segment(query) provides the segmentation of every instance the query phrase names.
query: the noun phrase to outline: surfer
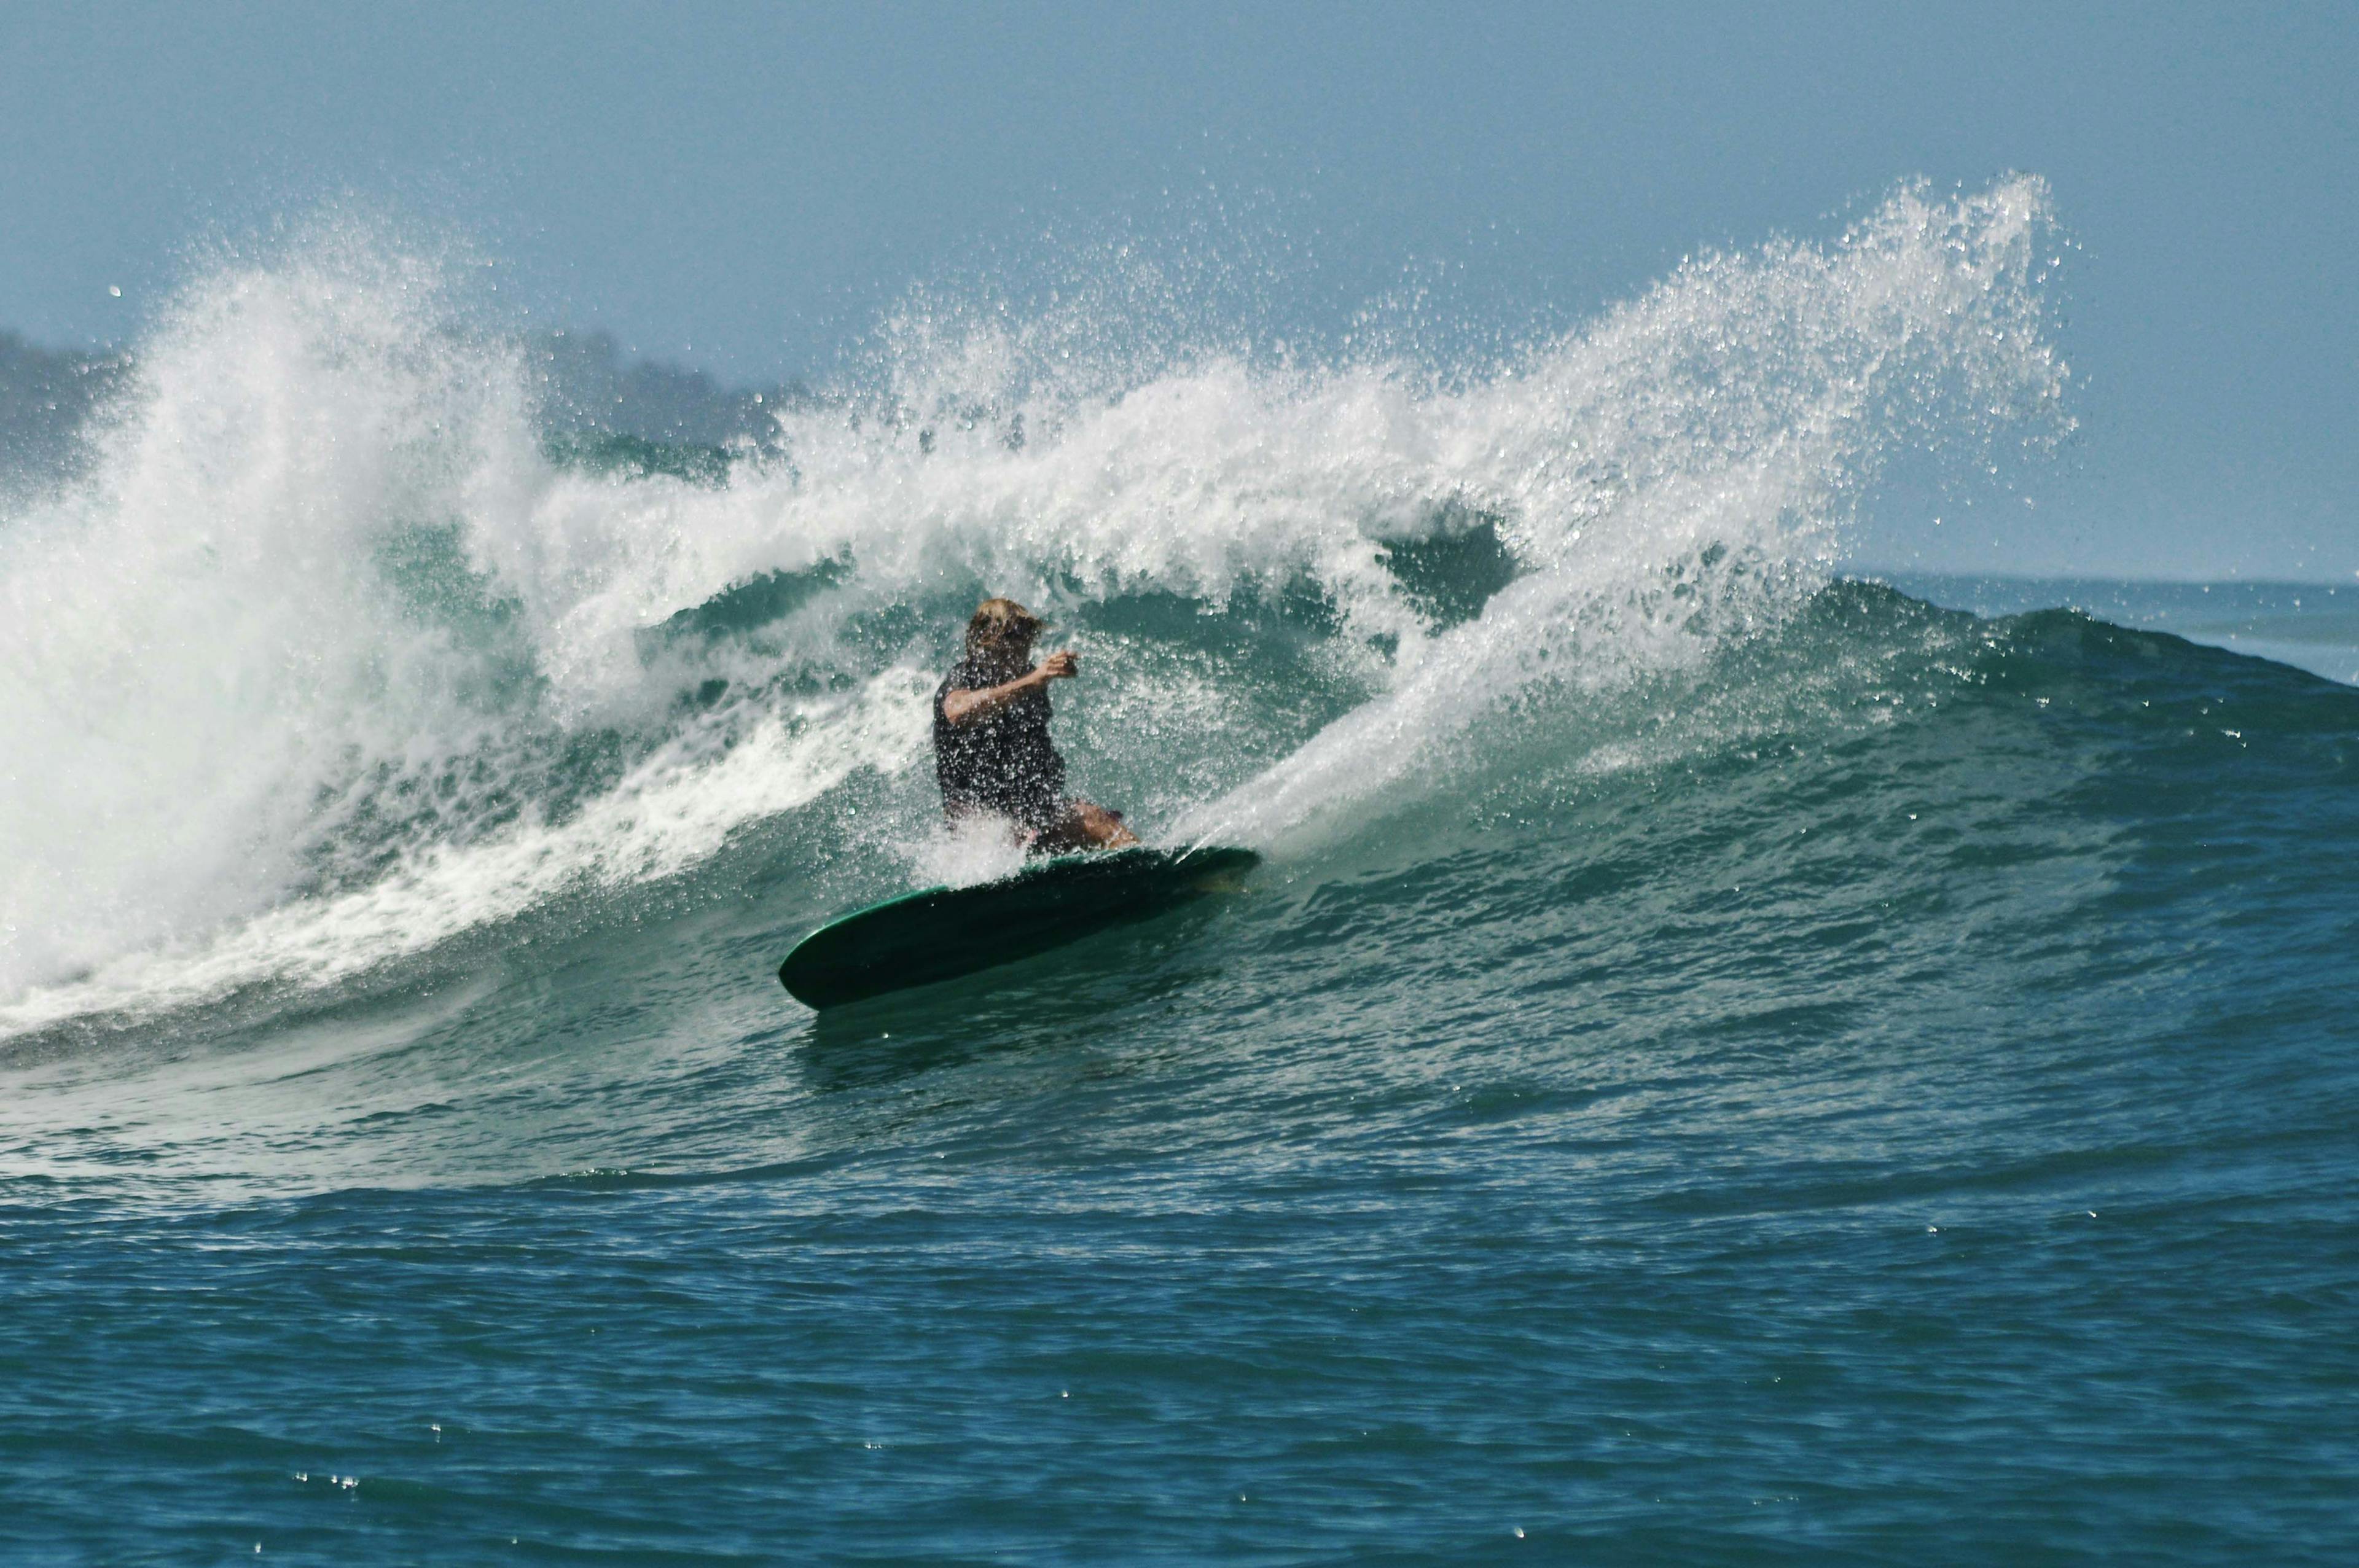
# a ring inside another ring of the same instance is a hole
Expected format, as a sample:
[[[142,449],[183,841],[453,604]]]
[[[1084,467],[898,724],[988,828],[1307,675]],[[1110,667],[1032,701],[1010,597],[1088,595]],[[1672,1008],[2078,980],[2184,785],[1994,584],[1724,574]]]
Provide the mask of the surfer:
[[[1065,793],[1064,763],[1049,738],[1049,683],[1078,675],[1078,655],[1066,650],[1032,664],[1033,643],[1045,623],[1018,602],[995,597],[978,606],[964,631],[965,657],[950,671],[934,696],[933,736],[945,814],[953,825],[986,814],[1004,819],[1032,855],[1126,847],[1138,843],[1118,813]]]

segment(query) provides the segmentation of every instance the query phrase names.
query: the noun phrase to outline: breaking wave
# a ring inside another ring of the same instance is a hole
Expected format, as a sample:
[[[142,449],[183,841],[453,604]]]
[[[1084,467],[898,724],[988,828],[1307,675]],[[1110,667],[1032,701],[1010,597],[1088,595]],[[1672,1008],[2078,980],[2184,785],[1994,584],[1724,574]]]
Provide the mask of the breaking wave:
[[[886,320],[836,386],[774,408],[759,439],[716,450],[549,440],[530,359],[473,321],[465,266],[367,232],[324,229],[265,260],[231,261],[191,284],[138,351],[74,486],[20,504],[0,527],[0,1031],[179,1007],[253,987],[328,987],[562,901],[689,878],[750,836],[794,873],[869,887],[981,871],[940,837],[925,766],[925,698],[963,611],[987,591],[1042,605],[1088,662],[1060,723],[1081,778],[1127,805],[1149,838],[1242,839],[1282,857],[1496,768],[1557,703],[1610,703],[1788,624],[1825,589],[1858,498],[1896,454],[2060,437],[2065,372],[2046,327],[2047,191],[2025,178],[1951,200],[1905,187],[1833,241],[1703,256],[1578,330],[1453,364],[1349,351],[1327,360],[1143,329],[1105,289],[1023,318],[990,297],[916,300]]]

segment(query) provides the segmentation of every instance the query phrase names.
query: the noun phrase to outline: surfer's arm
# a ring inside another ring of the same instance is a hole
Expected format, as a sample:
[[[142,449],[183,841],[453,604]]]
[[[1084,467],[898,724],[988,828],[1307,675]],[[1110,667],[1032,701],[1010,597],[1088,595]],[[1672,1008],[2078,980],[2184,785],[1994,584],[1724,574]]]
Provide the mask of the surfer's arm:
[[[1052,654],[1038,666],[1012,680],[996,687],[976,689],[954,689],[944,694],[941,705],[942,716],[951,725],[962,725],[999,713],[1027,692],[1046,686],[1051,679],[1069,678],[1077,673],[1077,656],[1069,652]]]

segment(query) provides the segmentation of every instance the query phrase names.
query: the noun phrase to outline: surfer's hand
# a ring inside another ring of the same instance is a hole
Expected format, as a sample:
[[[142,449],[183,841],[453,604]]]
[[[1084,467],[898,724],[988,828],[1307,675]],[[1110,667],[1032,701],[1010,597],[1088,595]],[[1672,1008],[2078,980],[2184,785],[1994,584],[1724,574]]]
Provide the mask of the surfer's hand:
[[[1078,673],[1078,655],[1070,650],[1049,654],[1034,671],[1035,677],[1043,683],[1053,680],[1074,677]]]

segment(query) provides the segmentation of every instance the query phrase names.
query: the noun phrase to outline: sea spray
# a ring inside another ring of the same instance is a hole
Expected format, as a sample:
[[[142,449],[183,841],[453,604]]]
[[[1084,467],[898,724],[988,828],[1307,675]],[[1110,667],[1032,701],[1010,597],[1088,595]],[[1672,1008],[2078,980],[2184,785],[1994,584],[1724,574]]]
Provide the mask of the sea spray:
[[[447,623],[416,613],[381,568],[385,549],[419,527],[465,526],[467,486],[495,446],[526,440],[518,389],[496,362],[453,353],[442,338],[447,308],[443,268],[371,245],[321,243],[277,266],[231,265],[188,288],[140,350],[117,416],[94,435],[94,471],[87,484],[9,520],[0,537],[0,744],[13,763],[0,817],[0,903],[11,926],[0,943],[0,997],[155,946],[194,942],[311,882],[355,811],[435,776],[453,760],[495,752],[517,697],[489,647],[466,645]],[[420,812],[436,815],[432,787],[408,790]],[[450,837],[452,823],[423,827],[426,839]],[[475,801],[445,801],[462,817]]]
[[[1595,324],[1537,349],[1463,393],[1431,399],[1421,426],[1435,459],[1422,490],[1494,517],[1526,571],[1471,623],[1406,645],[1394,687],[1222,800],[1188,816],[1179,830],[1200,840],[1233,834],[1266,838],[1395,787],[1407,773],[1445,771],[1458,733],[1538,682],[1570,681],[1593,687],[1657,667],[1690,665],[1723,637],[1747,635],[1788,616],[1828,579],[1851,507],[1895,449],[1908,442],[1989,442],[2011,427],[2039,444],[2071,428],[2060,405],[2068,372],[2042,331],[2038,240],[2047,222],[2045,187],[2028,178],[1948,204],[1907,189],[1830,248],[1780,242],[1755,254],[1704,256]]]
[[[1951,200],[1905,188],[1834,243],[1701,257],[1593,324],[1489,361],[1438,367],[1364,353],[1314,364],[1212,333],[1198,342],[1102,319],[1113,288],[1026,320],[984,307],[905,308],[834,392],[778,413],[777,437],[724,461],[719,482],[561,462],[540,446],[520,358],[471,326],[451,266],[336,233],[194,283],[158,331],[88,486],[8,524],[0,565],[8,618],[0,735],[17,773],[0,829],[6,866],[0,1027],[176,1005],[251,984],[325,985],[576,892],[678,876],[747,827],[868,792],[829,827],[890,865],[941,854],[923,766],[924,697],[962,611],[986,589],[1035,600],[1085,646],[1092,671],[1060,720],[1082,778],[1114,778],[1149,835],[1285,846],[1413,796],[1482,753],[1484,716],[1561,682],[1593,690],[1670,668],[1780,622],[1826,580],[1848,510],[1892,450],[2060,433],[2064,372],[2042,328],[2042,186],[2025,178]],[[1480,585],[1446,609],[1408,564],[1431,546],[1471,546]]]

